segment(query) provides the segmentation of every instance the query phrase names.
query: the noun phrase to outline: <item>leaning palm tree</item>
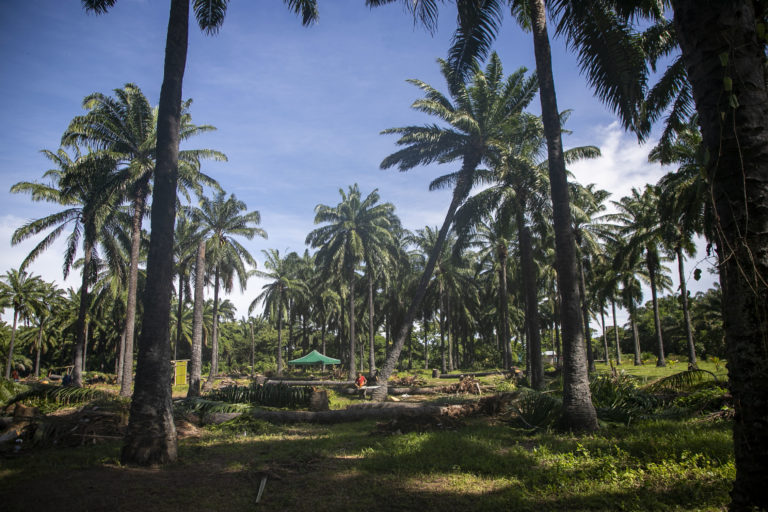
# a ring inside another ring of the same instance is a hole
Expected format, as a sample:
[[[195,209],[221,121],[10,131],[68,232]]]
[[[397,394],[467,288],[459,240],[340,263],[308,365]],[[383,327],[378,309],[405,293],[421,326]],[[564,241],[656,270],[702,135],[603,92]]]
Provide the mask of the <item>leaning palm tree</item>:
[[[282,340],[282,332],[284,316],[284,312],[292,295],[307,295],[309,291],[305,283],[293,275],[290,258],[290,254],[282,259],[277,249],[270,249],[262,252],[266,259],[264,265],[266,271],[252,270],[251,274],[271,281],[262,287],[262,291],[249,306],[250,315],[260,302],[264,304],[264,316],[276,321],[278,334],[277,351],[276,357],[277,363],[277,373],[281,376],[283,369]]]
[[[398,145],[405,147],[384,159],[381,168],[397,167],[403,172],[420,165],[461,161],[461,169],[446,179],[454,184],[452,199],[435,245],[425,267],[424,272],[406,314],[406,320],[402,325],[381,371],[383,381],[387,379],[394,369],[408,334],[409,328],[419,309],[438,258],[457,209],[467,198],[475,181],[475,173],[480,163],[489,162],[491,154],[497,153],[503,144],[508,117],[519,113],[530,103],[536,90],[536,79],[526,77],[523,69],[505,78],[498,56],[493,55],[484,71],[475,65],[470,83],[466,84],[445,60],[437,60],[447,83],[450,99],[433,87],[419,80],[408,80],[424,92],[425,97],[414,102],[412,108],[436,117],[445,125],[412,126],[385,130],[385,134],[400,134]],[[375,390],[374,397],[379,400],[385,398],[386,386]]]
[[[93,264],[99,245],[110,262],[119,259],[120,246],[126,242],[121,235],[121,212],[113,208],[111,201],[104,201],[104,184],[109,172],[114,166],[113,160],[105,156],[77,155],[74,160],[61,148],[56,153],[44,149],[43,154],[57,166],[46,172],[43,177],[50,179],[50,183],[22,182],[15,184],[10,192],[30,194],[33,201],[42,201],[54,203],[65,207],[60,211],[29,222],[16,230],[10,242],[14,245],[41,233],[48,232],[23,261],[21,266],[22,270],[53,244],[67,229],[71,229],[64,254],[63,275],[67,277],[74,264],[79,245],[82,241],[83,262],[80,295],[80,306],[77,324],[77,339],[74,347],[73,362],[73,385],[82,386],[83,357],[86,339],[86,317],[89,300],[88,288],[95,280],[96,270]]]
[[[370,266],[379,264],[387,248],[392,245],[391,230],[396,227],[393,214],[394,206],[390,203],[379,203],[380,197],[376,189],[362,199],[358,184],[351,185],[347,193],[340,189],[341,201],[336,207],[320,204],[315,207],[315,224],[326,224],[309,233],[306,239],[307,244],[319,249],[316,255],[316,261],[325,273],[343,276],[347,281],[348,292],[349,344],[350,349],[349,370],[350,379],[354,379],[356,372],[355,347],[355,281],[357,268],[364,261]],[[369,279],[375,274],[375,269],[369,268]]]
[[[140,347],[135,389],[126,441],[121,456],[123,462],[132,462],[146,465],[176,461],[177,445],[171,405],[171,389],[165,377],[170,351],[167,336],[170,314],[170,302],[173,283],[172,245],[175,217],[177,175],[181,117],[182,85],[186,62],[189,24],[189,0],[171,0],[165,55],[164,72],[158,111],[157,140],[157,160],[152,215],[152,235],[147,266],[149,288],[145,296],[145,316],[139,343]],[[223,22],[228,4],[227,0],[195,0],[194,12],[201,29],[210,34],[216,33]],[[302,24],[307,25],[317,20],[317,8],[315,0],[286,0],[288,8],[302,15]],[[104,14],[117,0],[81,0],[86,10]]]
[[[5,370],[5,379],[10,379],[13,362],[13,354],[18,320],[29,320],[33,318],[36,310],[42,306],[41,302],[45,292],[45,283],[40,276],[30,274],[23,270],[12,269],[7,271],[5,275],[0,278],[0,301],[6,302],[13,310],[13,319],[11,335]]]

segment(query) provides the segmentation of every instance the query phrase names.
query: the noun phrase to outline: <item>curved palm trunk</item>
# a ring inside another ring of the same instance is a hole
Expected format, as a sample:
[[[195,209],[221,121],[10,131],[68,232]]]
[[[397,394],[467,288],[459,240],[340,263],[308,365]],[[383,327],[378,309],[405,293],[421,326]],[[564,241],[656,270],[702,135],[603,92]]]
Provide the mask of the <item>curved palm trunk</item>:
[[[425,296],[428,284],[433,272],[455,214],[458,207],[467,196],[471,189],[471,174],[480,162],[480,156],[474,156],[465,158],[459,178],[455,187],[452,200],[432,251],[429,256],[426,266],[396,338],[381,369],[379,381],[384,384],[394,370],[405,342],[411,324]],[[373,399],[377,401],[383,401],[387,394],[387,386],[383,384],[373,392]]]
[[[684,260],[681,246],[675,248],[678,261],[679,280],[680,284],[681,297],[681,301],[683,309],[684,319],[688,349],[689,368],[697,368],[697,360],[691,324],[690,318],[684,267]]]
[[[215,379],[218,375],[218,365],[219,359],[218,352],[218,302],[220,269],[218,264],[214,273],[214,293],[212,319],[211,342],[211,366],[208,378],[203,388],[206,391],[212,390]]]
[[[353,381],[356,377],[356,365],[355,342],[355,316],[354,293],[354,267],[352,267],[348,278],[349,286],[349,352],[350,356],[349,365],[349,378]]]
[[[764,67],[764,38],[756,32],[764,12],[756,16],[757,1],[733,0],[729,2],[704,2],[688,0],[674,0],[675,25],[698,113],[704,143],[712,157],[708,168],[717,215],[719,269],[723,293],[723,315],[727,344],[729,387],[735,403],[734,442],[736,477],[731,494],[730,510],[768,509],[768,498],[763,475],[768,474],[768,437],[765,432],[768,413],[768,355],[765,344],[768,337],[768,220],[768,96]],[[731,78],[732,90],[724,92],[724,76]],[[723,55],[729,56],[725,66],[720,63]]]
[[[592,431],[598,428],[596,412],[592,403],[583,344],[584,340],[579,318],[578,267],[571,220],[568,186],[562,145],[561,128],[552,73],[551,54],[546,25],[546,18],[543,0],[529,0],[529,4],[536,61],[537,75],[539,80],[542,117],[548,150],[550,184],[553,208],[553,223],[555,234],[556,264],[558,284],[562,297],[562,327],[564,362],[563,404],[560,425],[565,429]]]
[[[151,234],[147,265],[147,285],[144,297],[144,315],[139,343],[137,371],[128,427],[121,455],[121,462],[146,465],[167,463],[177,460],[177,439],[173,419],[171,397],[169,324],[171,292],[173,284],[173,249],[180,128],[182,84],[186,60],[188,34],[189,0],[172,0],[171,4],[165,53],[164,72],[158,111],[156,168],[151,223]]]
[[[133,213],[131,229],[131,241],[130,262],[126,308],[125,343],[124,361],[120,392],[120,396],[131,396],[133,381],[133,364],[134,342],[135,320],[137,304],[138,264],[140,253],[141,232],[145,206],[148,182],[148,178],[142,178],[143,183],[138,186],[137,195],[133,202]]]
[[[10,343],[8,351],[8,356],[5,371],[5,379],[9,380],[11,377],[11,373],[13,357],[13,353],[15,342],[16,331],[18,315],[18,311],[14,308],[13,324]]]
[[[374,327],[374,311],[373,278],[369,271],[368,282],[368,292],[369,314],[369,370],[372,374],[376,371],[375,356],[375,349],[374,342],[375,344]]]
[[[540,324],[538,310],[538,295],[536,285],[536,269],[533,257],[533,250],[531,237],[529,229],[526,225],[522,212],[517,212],[516,219],[517,224],[523,283],[525,294],[525,322],[527,333],[526,339],[530,363],[529,368],[530,372],[531,386],[535,389],[540,390],[544,388],[544,376],[541,349]]]
[[[72,378],[72,385],[78,387],[83,387],[83,382],[82,375],[83,371],[85,352],[85,346],[87,338],[87,314],[89,298],[88,287],[88,274],[90,266],[93,247],[90,242],[86,242],[84,249],[84,254],[79,308],[78,313],[76,342],[74,348],[74,352]]]
[[[654,320],[656,333],[658,354],[657,352],[657,367],[665,367],[666,365],[660,318],[657,295],[656,284],[656,267],[650,250],[646,250],[646,259],[649,271],[649,275],[654,315]]]
[[[205,241],[201,240],[198,244],[195,267],[195,281],[193,315],[193,329],[190,365],[189,385],[187,397],[195,397],[200,396],[202,361],[203,325],[204,291],[205,269]]]
[[[596,372],[589,319],[589,309],[586,296],[586,287],[585,276],[583,268],[583,263],[580,258],[579,263],[579,273],[580,277],[579,284],[579,289],[581,300],[581,304],[583,327],[585,336],[587,359],[587,367],[588,373]]]
[[[616,354],[616,364],[621,366],[621,361],[622,357],[620,345],[619,341],[619,337],[617,324],[616,317],[616,311],[615,300],[611,298],[612,313],[613,321],[613,325],[615,338]]]

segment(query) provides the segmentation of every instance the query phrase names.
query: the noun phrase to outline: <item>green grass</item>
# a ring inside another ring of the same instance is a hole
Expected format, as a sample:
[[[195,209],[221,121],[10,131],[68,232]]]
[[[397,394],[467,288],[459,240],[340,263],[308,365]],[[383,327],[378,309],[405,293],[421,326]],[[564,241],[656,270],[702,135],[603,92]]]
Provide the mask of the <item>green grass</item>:
[[[151,496],[154,512],[189,507],[199,509],[253,510],[261,472],[268,471],[269,477],[262,504],[265,509],[305,511],[372,510],[419,510],[426,511],[467,510],[719,510],[727,504],[730,484],[735,475],[729,422],[677,421],[648,421],[627,427],[608,427],[589,437],[545,432],[531,435],[485,418],[476,418],[454,429],[401,433],[390,424],[387,429],[370,421],[330,426],[302,425],[277,426],[244,419],[206,429],[202,438],[180,441],[178,463],[151,470],[122,467],[118,462],[120,444],[110,443],[71,449],[49,449],[3,462],[0,471],[0,494],[11,497],[7,507],[17,509],[50,502],[67,503],[68,508],[115,510],[128,509]]]
[[[679,362],[673,364],[669,364],[665,367],[656,367],[655,361],[648,361],[645,365],[634,366],[631,358],[624,357],[621,365],[616,367],[617,371],[622,371],[640,380],[642,384],[649,383],[664,377],[679,373],[687,370],[687,363]],[[699,361],[698,367],[703,370],[707,370],[715,374],[723,384],[727,382],[727,370],[725,362],[721,362],[718,369],[714,363],[707,361]],[[598,373],[611,372],[610,366],[604,363],[596,363],[596,368]]]

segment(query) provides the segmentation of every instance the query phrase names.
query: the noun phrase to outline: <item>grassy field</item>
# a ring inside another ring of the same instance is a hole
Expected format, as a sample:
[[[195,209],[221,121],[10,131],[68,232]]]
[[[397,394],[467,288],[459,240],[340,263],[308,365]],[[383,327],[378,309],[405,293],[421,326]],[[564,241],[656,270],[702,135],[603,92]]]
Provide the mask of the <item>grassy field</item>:
[[[633,421],[628,425],[603,422],[599,433],[581,436],[547,430],[516,430],[506,416],[482,416],[465,419],[366,421],[328,426],[306,424],[272,425],[245,416],[221,425],[188,430],[179,442],[179,462],[160,468],[121,467],[118,440],[67,448],[25,448],[0,458],[0,495],[7,510],[47,507],[68,510],[124,512],[149,508],[154,512],[188,509],[238,511],[257,510],[326,511],[359,510],[377,511],[530,510],[722,510],[728,504],[730,484],[735,475],[730,421],[714,414],[661,419],[663,414]],[[635,367],[629,363],[619,369],[644,384],[686,369],[683,363],[660,369],[651,364]],[[481,377],[482,384],[508,391],[512,384],[500,376]],[[424,370],[413,372],[428,386],[445,386],[456,380],[434,379]],[[360,399],[331,393],[331,408],[342,408]],[[703,362],[701,366],[725,381],[725,367]],[[259,485],[266,474],[266,486],[260,502],[256,503]],[[173,395],[182,397],[187,389],[178,386]],[[598,372],[611,372],[608,366],[598,364]],[[126,410],[127,400],[118,404]],[[453,400],[448,395],[437,400]]]

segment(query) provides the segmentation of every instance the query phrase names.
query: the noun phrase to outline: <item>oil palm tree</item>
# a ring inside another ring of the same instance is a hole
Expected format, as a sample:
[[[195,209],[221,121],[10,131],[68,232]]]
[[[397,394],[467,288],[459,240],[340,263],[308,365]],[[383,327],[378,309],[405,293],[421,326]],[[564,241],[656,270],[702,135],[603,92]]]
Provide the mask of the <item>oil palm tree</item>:
[[[618,201],[611,201],[619,212],[606,217],[617,222],[617,236],[625,239],[627,242],[617,257],[635,260],[637,254],[644,254],[648,275],[648,280],[651,290],[658,352],[657,357],[657,366],[662,367],[666,366],[660,317],[658,310],[657,285],[658,281],[657,276],[662,270],[661,264],[662,258],[660,251],[663,242],[662,235],[662,228],[658,215],[658,190],[648,184],[642,192],[633,188],[630,196],[625,197]]]
[[[147,205],[156,166],[157,128],[157,110],[151,108],[149,101],[135,84],[128,83],[123,88],[114,90],[114,97],[99,93],[90,94],[82,101],[87,113],[73,118],[62,138],[62,145],[85,144],[106,154],[116,162],[116,166],[107,184],[123,193],[130,203],[132,212],[130,266],[128,280],[125,337],[125,357],[124,372],[121,376],[120,395],[129,396],[132,390],[134,330],[136,313],[138,268],[143,218],[147,212]],[[215,181],[199,171],[201,159],[205,158],[226,161],[226,156],[219,152],[209,149],[179,150],[178,157],[178,173],[179,187],[186,195],[190,188],[200,193],[201,183],[219,188]],[[192,124],[189,109],[192,100],[187,100],[181,105],[180,141],[184,141],[198,134],[215,130],[213,126]]]
[[[97,254],[97,248],[101,247],[107,259],[113,262],[119,258],[121,241],[126,242],[121,236],[121,212],[115,209],[109,201],[104,201],[104,184],[114,163],[109,157],[77,154],[74,160],[65,150],[61,149],[56,152],[45,150],[41,152],[56,166],[43,175],[50,183],[20,182],[11,187],[11,193],[29,193],[33,201],[41,201],[53,203],[63,206],[62,210],[27,223],[16,230],[10,242],[16,244],[46,231],[46,235],[30,252],[21,265],[22,270],[52,245],[67,229],[71,229],[64,254],[63,275],[67,277],[74,264],[79,245],[82,241],[83,262],[80,295],[80,307],[77,325],[77,339],[74,346],[73,363],[73,385],[82,386],[83,355],[86,337],[86,317],[89,300],[88,286],[95,281],[96,269],[92,263]]]
[[[257,265],[250,252],[234,237],[243,237],[250,240],[256,236],[267,237],[266,231],[257,227],[260,223],[260,214],[257,210],[248,212],[246,204],[232,195],[228,196],[221,190],[213,199],[202,197],[199,208],[188,208],[186,211],[191,220],[199,226],[200,235],[206,242],[206,254],[205,258],[212,275],[214,290],[214,321],[212,331],[212,354],[211,371],[208,385],[212,385],[218,370],[218,345],[217,334],[218,316],[217,312],[220,287],[223,282],[226,290],[231,290],[236,276],[241,289],[245,289],[248,276],[246,264],[252,267]],[[202,282],[195,285],[201,286]]]
[[[172,246],[175,217],[177,176],[181,118],[182,86],[187,54],[190,0],[171,0],[165,53],[163,81],[160,94],[157,131],[157,160],[152,215],[152,235],[147,266],[149,288],[145,296],[145,310],[149,313],[143,320],[143,330],[139,342],[140,349],[137,370],[137,381],[126,440],[121,457],[122,461],[147,465],[175,461],[177,456],[175,428],[173,424],[170,387],[163,376],[168,371],[165,366],[170,354],[170,346],[166,347],[173,275]],[[216,33],[223,22],[228,4],[227,0],[195,0],[193,7],[196,18],[202,30],[210,34]],[[317,20],[317,8],[315,0],[284,0],[290,9],[301,14],[303,24],[307,25]],[[82,0],[83,6],[88,11],[105,14],[117,0]]]
[[[251,270],[251,274],[271,281],[262,287],[262,291],[249,306],[249,314],[253,312],[259,303],[264,303],[264,316],[275,321],[278,333],[277,353],[276,355],[278,376],[282,374],[283,369],[282,338],[282,330],[285,310],[292,295],[304,295],[309,293],[306,284],[294,276],[289,255],[282,257],[277,249],[262,250],[265,257],[264,267],[267,271]]]
[[[395,228],[394,206],[390,203],[379,203],[380,197],[376,189],[363,198],[357,184],[353,184],[346,193],[340,188],[341,202],[334,207],[320,204],[315,207],[315,224],[325,224],[309,233],[306,239],[307,244],[318,249],[316,260],[321,269],[327,274],[335,274],[343,277],[347,280],[348,293],[349,343],[350,351],[349,370],[350,380],[356,377],[355,345],[355,283],[357,267],[365,261],[369,267],[369,279],[376,273],[374,266],[381,265],[386,251],[392,244],[391,230]]]
[[[42,302],[45,292],[45,283],[40,276],[30,274],[23,270],[10,269],[6,272],[4,276],[0,277],[0,299],[7,303],[13,310],[13,320],[10,341],[5,370],[5,379],[10,379],[13,362],[13,353],[17,330],[17,320],[27,321],[33,318],[36,310],[42,307]]]
[[[437,60],[448,87],[450,99],[433,87],[419,80],[408,80],[424,92],[425,97],[414,102],[412,108],[436,117],[445,125],[412,126],[385,130],[384,134],[400,134],[398,145],[405,147],[384,159],[381,168],[397,167],[402,171],[434,162],[443,163],[461,161],[460,170],[441,180],[454,185],[452,199],[432,253],[427,261],[423,274],[406,314],[406,322],[402,325],[380,374],[385,381],[394,369],[407,336],[410,325],[418,312],[433,271],[457,209],[467,198],[475,181],[475,173],[479,165],[490,160],[490,156],[499,150],[504,140],[506,124],[509,117],[521,112],[532,100],[536,87],[536,80],[525,76],[524,71],[520,70],[505,78],[498,56],[492,56],[484,72],[476,64],[470,81],[467,85],[445,60]],[[387,390],[383,386],[375,391],[374,398],[383,399]]]

